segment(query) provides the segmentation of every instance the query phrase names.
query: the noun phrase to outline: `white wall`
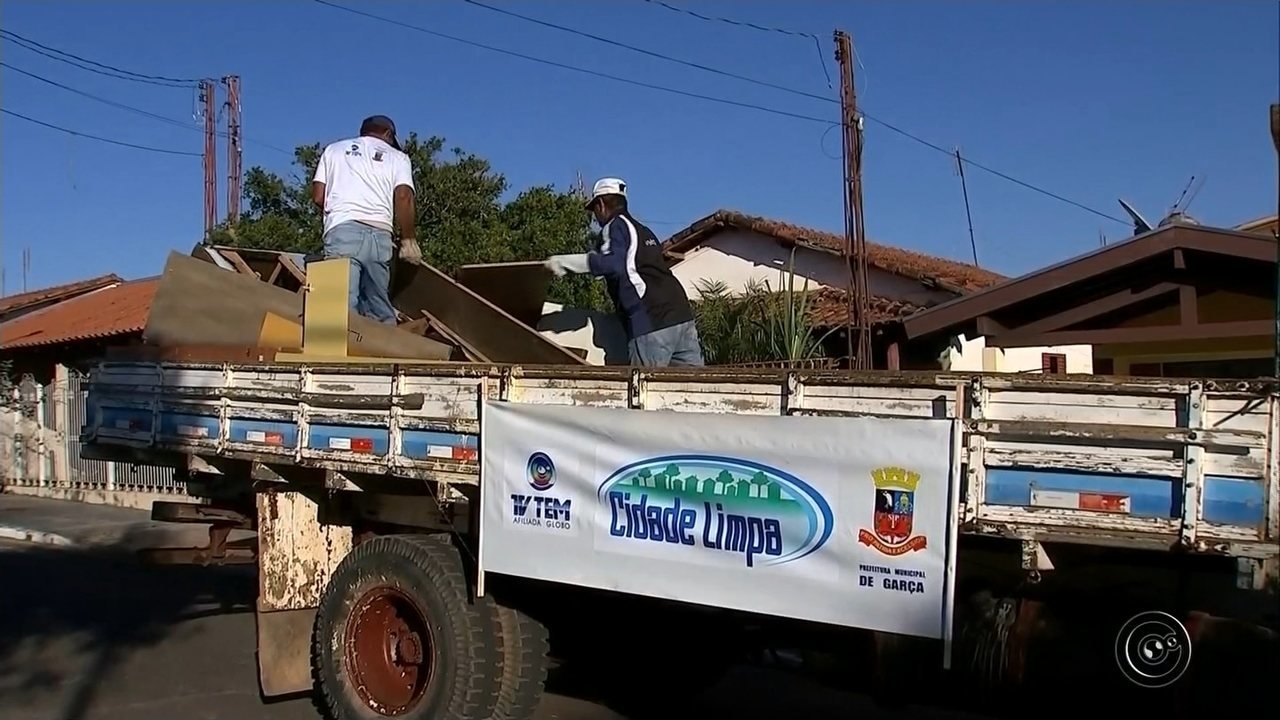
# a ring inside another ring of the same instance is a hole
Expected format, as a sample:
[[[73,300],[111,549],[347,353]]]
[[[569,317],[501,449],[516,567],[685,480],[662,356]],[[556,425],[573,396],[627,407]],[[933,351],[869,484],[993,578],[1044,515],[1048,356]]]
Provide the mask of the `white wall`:
[[[780,276],[787,266],[791,250],[773,238],[756,232],[726,228],[686,254],[685,258],[671,268],[691,299],[697,299],[699,280],[721,280],[735,293],[741,292],[750,280],[767,281],[773,289],[779,289]],[[795,271],[798,285],[802,286],[802,278],[808,278],[811,291],[826,287],[844,291],[849,287],[848,270],[842,257],[825,252],[800,248],[795,253]],[[924,304],[931,301],[944,301],[955,297],[951,293],[927,289],[914,280],[872,268],[868,275],[872,295]]]
[[[1093,374],[1093,351],[1090,345],[1049,346],[1037,347],[1003,348],[987,347],[984,336],[970,339],[961,336],[959,340],[960,350],[952,349],[946,353],[950,369],[954,371],[1020,373],[1040,373],[1043,366],[1042,355],[1046,353],[1066,355],[1066,372],[1070,374]]]

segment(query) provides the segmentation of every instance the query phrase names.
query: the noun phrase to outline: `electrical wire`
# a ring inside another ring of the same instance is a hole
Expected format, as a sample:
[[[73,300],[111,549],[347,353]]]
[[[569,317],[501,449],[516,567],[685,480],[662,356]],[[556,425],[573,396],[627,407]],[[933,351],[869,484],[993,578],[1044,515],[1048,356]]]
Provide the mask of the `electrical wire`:
[[[624,43],[584,31],[532,17],[474,0],[461,0],[467,4],[546,27],[558,30],[677,64],[694,68],[715,74],[805,97],[835,103],[839,103],[837,99],[754,78],[729,71],[674,57]]]
[[[46,122],[18,113],[7,108],[0,108],[0,112],[51,129],[75,136],[130,148],[164,154],[195,157],[202,157],[202,154],[154,147],[125,142],[80,132]]]
[[[98,102],[146,117],[162,122],[198,132],[204,132],[203,128],[181,120],[158,114],[92,94],[22,69],[0,60],[0,66],[47,84]],[[244,140],[287,155],[292,156],[292,152],[276,146],[246,137]],[[228,137],[228,133],[224,131],[217,131],[218,137]]]
[[[0,66],[28,77],[73,93],[111,106],[170,124],[186,127],[192,127],[182,121],[157,114],[82,91],[14,66],[6,62],[0,61]]]
[[[1025,188],[1065,203],[1108,220],[1127,225],[1131,225],[1132,221],[1123,219],[1092,208],[999,171],[974,161],[968,158],[962,158],[963,163]],[[919,137],[903,129],[865,113],[859,113],[865,118],[885,128],[955,159],[955,153],[943,147]]]
[[[462,38],[397,20],[348,7],[326,0],[313,0],[315,3],[396,26],[470,46],[537,63],[630,85],[667,93],[837,127],[841,126],[840,122],[801,113],[668,87],[550,60]],[[1103,218],[1129,226],[1130,221],[1116,217],[976,162],[968,158],[963,158],[963,163],[1020,186]],[[893,124],[859,110],[860,116],[889,130],[941,153],[954,160],[952,151],[913,134]],[[722,18],[711,18],[670,6],[671,9],[704,19],[788,34],[805,34],[774,28],[769,28]],[[667,6],[656,0],[644,0]],[[837,103],[834,99],[816,96]],[[571,32],[575,30],[553,26]]]
[[[961,161],[975,168],[1046,196],[1068,204],[1108,220],[1127,225],[1131,222],[1089,207],[966,158]],[[668,10],[710,22],[717,22],[749,28],[765,32],[813,38],[816,44],[819,40],[814,34],[774,27],[763,26],[723,17],[709,16],[675,6],[661,0],[641,0]],[[859,115],[887,129],[948,156],[953,158],[953,153],[945,148],[923,139],[903,129],[860,110]],[[865,67],[854,49],[856,60],[865,72]],[[822,137],[821,143],[825,142],[826,135],[831,131],[829,127]],[[801,91],[787,88],[781,88],[789,91],[807,95]],[[810,95],[814,97],[840,102],[834,99]],[[825,152],[825,145],[822,150],[825,156],[832,157]],[[470,0],[465,0],[474,4],[481,4]],[[748,78],[739,78],[754,81]],[[821,54],[820,43],[818,47]]]
[[[313,2],[347,12],[466,45],[566,70],[667,93],[753,110],[790,118],[831,125],[831,120],[755,104],[687,91],[623,77],[534,56],[466,39],[344,6],[327,0],[313,0]]]
[[[826,56],[822,50],[821,42],[817,35],[812,33],[775,27],[765,26],[729,18],[705,15],[658,0],[641,0],[670,11],[689,16],[705,21],[722,23],[756,30],[765,32],[812,39],[818,54],[827,81],[828,87],[832,87],[832,80],[826,62]]]
[[[76,66],[82,69],[111,77],[167,87],[188,88],[198,84],[202,79],[176,78],[138,73],[87,59],[80,56],[47,46],[8,30],[0,29],[0,36],[11,41],[28,50],[52,59]]]

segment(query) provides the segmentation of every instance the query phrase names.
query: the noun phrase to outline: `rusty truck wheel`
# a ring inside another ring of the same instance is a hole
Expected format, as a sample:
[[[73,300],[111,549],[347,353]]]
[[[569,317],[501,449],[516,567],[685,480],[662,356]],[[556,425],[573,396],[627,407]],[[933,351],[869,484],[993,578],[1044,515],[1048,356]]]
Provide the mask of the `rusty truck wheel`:
[[[491,601],[472,602],[461,558],[447,539],[434,536],[386,536],[360,543],[338,566],[321,601],[314,634],[313,667],[320,706],[334,720],[362,720],[385,717],[413,720],[459,720],[490,717],[497,705],[501,679],[500,624]]]

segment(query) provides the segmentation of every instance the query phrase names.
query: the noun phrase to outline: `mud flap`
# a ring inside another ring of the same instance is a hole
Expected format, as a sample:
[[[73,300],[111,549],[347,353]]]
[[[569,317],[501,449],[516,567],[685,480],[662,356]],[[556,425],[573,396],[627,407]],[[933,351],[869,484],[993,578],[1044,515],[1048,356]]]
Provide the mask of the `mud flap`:
[[[290,610],[266,611],[259,609],[256,614],[257,624],[257,656],[261,693],[267,697],[306,692],[313,690],[310,656],[312,633],[316,612],[315,608]]]

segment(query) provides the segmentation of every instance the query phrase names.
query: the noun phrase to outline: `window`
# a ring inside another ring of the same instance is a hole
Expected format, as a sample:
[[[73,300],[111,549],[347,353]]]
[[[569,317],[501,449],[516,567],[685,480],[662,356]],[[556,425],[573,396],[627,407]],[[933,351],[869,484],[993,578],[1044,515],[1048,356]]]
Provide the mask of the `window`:
[[[1067,359],[1065,354],[1053,353],[1042,353],[1042,373],[1047,375],[1050,374],[1056,375],[1067,374]]]

